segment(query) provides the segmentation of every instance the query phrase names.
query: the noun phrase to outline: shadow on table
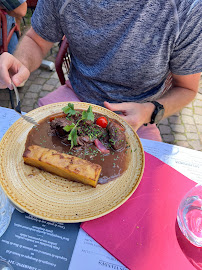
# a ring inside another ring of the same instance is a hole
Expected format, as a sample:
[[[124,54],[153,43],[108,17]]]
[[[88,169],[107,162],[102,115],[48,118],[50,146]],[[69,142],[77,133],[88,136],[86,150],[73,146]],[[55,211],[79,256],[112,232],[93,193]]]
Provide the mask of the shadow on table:
[[[190,243],[185,237],[182,233],[178,225],[177,220],[175,226],[177,240],[181,249],[184,254],[194,267],[198,270],[202,270],[202,248],[198,247],[195,246]]]

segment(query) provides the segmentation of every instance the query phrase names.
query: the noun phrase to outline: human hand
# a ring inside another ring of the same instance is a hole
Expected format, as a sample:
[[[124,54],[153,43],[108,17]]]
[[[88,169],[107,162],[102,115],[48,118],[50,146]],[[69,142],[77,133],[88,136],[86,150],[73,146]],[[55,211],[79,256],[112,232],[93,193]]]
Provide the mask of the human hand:
[[[28,79],[28,78],[30,74],[29,70],[16,58],[12,55],[6,52],[4,52],[4,53],[0,55],[0,89],[2,89],[6,88],[13,89],[11,82],[11,79],[16,86],[18,86],[23,82]]]
[[[149,123],[151,120],[151,116],[154,109],[154,105],[153,104],[148,102],[146,103],[125,102],[121,103],[110,103],[105,101],[104,104],[104,106],[108,109],[112,111],[116,111],[121,113],[120,116],[133,127],[133,128],[136,132],[139,128],[141,126],[145,123]]]

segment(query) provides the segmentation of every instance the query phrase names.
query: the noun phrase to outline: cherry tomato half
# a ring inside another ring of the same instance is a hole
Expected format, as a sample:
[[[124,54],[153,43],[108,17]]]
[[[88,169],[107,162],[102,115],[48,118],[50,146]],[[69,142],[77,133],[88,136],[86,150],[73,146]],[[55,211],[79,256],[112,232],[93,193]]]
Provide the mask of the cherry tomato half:
[[[101,117],[100,117],[96,120],[96,124],[104,128],[106,128],[108,123],[107,119],[103,116]]]

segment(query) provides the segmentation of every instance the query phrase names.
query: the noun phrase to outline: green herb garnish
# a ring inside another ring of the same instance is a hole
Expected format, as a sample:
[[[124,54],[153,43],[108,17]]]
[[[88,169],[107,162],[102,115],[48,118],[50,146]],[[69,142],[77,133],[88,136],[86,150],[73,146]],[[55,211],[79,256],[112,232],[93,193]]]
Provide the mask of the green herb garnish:
[[[76,113],[75,109],[74,108],[74,104],[70,103],[68,103],[68,106],[62,108],[62,109],[64,113],[70,115],[68,116],[72,115],[75,115]]]
[[[94,122],[94,115],[92,111],[92,107],[90,105],[87,111],[83,111],[82,114],[82,120],[90,120]]]
[[[74,128],[75,126],[75,124],[73,123],[70,125],[66,125],[63,129],[68,132]]]
[[[89,120],[94,121],[94,115],[92,111],[92,107],[90,105],[88,109],[89,110],[82,112],[82,117],[78,120],[76,124],[72,123],[71,125],[66,125],[63,129],[68,132],[70,131],[68,138],[71,142],[71,148],[70,148],[71,150],[73,146],[77,145],[77,136],[78,138],[77,131],[78,125],[80,121],[85,120]],[[68,106],[67,106],[62,109],[65,114],[71,115],[75,115],[77,113],[74,109],[74,104],[68,103]]]
[[[68,137],[68,140],[72,141],[71,142],[71,148],[70,148],[71,150],[73,146],[76,145],[77,145],[77,136],[78,138],[77,134],[77,130],[76,125],[75,126],[71,131]]]

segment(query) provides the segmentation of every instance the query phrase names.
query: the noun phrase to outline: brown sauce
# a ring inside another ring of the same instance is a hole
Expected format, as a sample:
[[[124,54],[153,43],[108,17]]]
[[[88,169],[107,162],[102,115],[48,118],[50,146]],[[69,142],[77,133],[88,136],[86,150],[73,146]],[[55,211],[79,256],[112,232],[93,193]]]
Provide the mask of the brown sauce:
[[[70,149],[70,144],[63,144],[58,136],[56,136],[51,133],[50,122],[50,117],[47,117],[39,122],[39,125],[32,128],[27,137],[25,148],[31,145],[36,145],[47,148],[56,150],[62,153],[73,155],[100,165],[101,165],[102,169],[100,177],[98,183],[103,184],[108,182],[120,176],[127,169],[128,163],[130,156],[130,148],[128,144],[126,148],[121,151],[116,151],[112,149],[110,150],[110,154],[102,154],[93,143],[87,146],[86,148],[82,149],[75,147],[72,149]]]

